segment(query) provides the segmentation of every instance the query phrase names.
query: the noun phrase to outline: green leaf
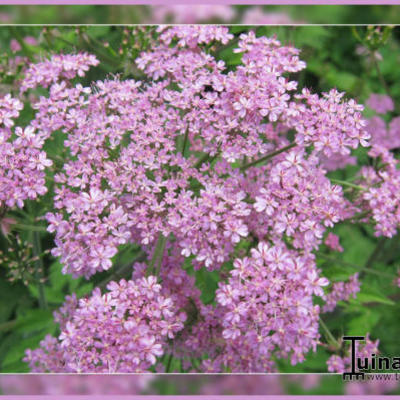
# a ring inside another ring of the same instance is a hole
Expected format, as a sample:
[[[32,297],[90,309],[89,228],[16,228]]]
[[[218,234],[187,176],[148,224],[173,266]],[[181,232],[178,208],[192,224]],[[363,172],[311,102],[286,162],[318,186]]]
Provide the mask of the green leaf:
[[[48,334],[55,334],[56,330],[56,326],[53,321],[53,316],[51,310],[32,309],[34,310],[25,310],[25,312],[18,316],[14,330],[7,336],[0,347],[1,361],[1,368],[2,372],[26,372],[27,368],[26,364],[22,362],[26,349],[33,349],[38,347],[40,341]]]
[[[219,276],[218,271],[208,271],[204,268],[200,269],[202,270],[195,271],[196,282],[196,286],[200,289],[202,293],[201,295],[201,299],[206,305],[212,302],[215,296],[215,292],[218,286]]]
[[[326,278],[331,281],[347,281],[350,276],[355,274],[358,270],[358,269],[349,266],[343,267],[345,266],[331,265],[333,266],[328,266],[323,268],[323,273]],[[327,261],[325,262],[329,264],[334,263],[333,261]]]
[[[38,334],[31,337],[20,339],[18,343],[13,344],[13,345],[8,352],[2,363],[2,372],[20,372],[15,369],[18,365],[18,369],[23,368],[24,364],[22,360],[25,356],[26,349],[33,349],[38,347],[40,342],[45,337],[41,334]]]
[[[347,325],[346,331],[346,335],[356,335],[354,336],[360,335],[365,336],[368,332],[369,334],[378,323],[381,317],[378,311],[365,308],[363,308],[363,312],[360,316],[350,318]]]
[[[27,292],[22,286],[18,284],[14,284],[7,282],[5,277],[1,277],[0,280],[0,322],[7,321],[12,314],[15,308]]]
[[[361,267],[366,263],[371,253],[374,249],[375,241],[365,236],[357,226],[353,225],[341,225],[336,227],[335,232],[340,238],[340,243],[344,250],[342,254],[343,260],[349,263],[355,264]]]
[[[387,297],[381,293],[374,289],[368,288],[363,288],[357,295],[356,300],[364,304],[367,303],[380,303],[393,306],[395,303]]]
[[[55,323],[53,321],[53,315],[52,311],[48,310],[36,309],[30,310],[25,310],[16,318],[13,332],[26,334],[33,332],[44,331],[49,333],[54,331],[56,327]]]
[[[315,49],[324,49],[327,39],[331,36],[331,32],[326,27],[320,26],[313,26],[311,27],[300,27],[295,30],[295,38],[296,46],[301,47],[305,46],[309,46]]]
[[[301,363],[295,365],[291,365],[290,359],[280,359],[276,361],[279,367],[279,371],[285,373],[293,373],[300,372],[298,373],[311,372],[326,372],[326,362],[329,356],[328,352],[323,348],[319,347],[316,352],[309,351],[305,357],[305,361]]]
[[[62,265],[59,261],[55,261],[50,267],[49,272],[49,282],[45,286],[45,294],[46,298],[50,303],[59,304],[63,303],[66,295],[75,292],[78,297],[82,296],[90,292],[93,288],[93,284],[87,281],[83,278],[74,279],[71,275],[62,273]],[[37,285],[30,285],[29,288],[31,295],[38,299],[38,290]]]

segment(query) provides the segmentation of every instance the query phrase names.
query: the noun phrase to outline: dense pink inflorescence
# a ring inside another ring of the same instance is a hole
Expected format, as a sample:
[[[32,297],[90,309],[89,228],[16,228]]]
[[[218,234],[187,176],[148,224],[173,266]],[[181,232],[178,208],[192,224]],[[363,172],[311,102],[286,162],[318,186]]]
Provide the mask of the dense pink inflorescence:
[[[32,351],[28,351],[26,359],[35,372],[116,372],[141,372],[146,370],[154,364],[157,358],[163,354],[163,345],[166,340],[174,338],[175,334],[183,327],[184,314],[177,315],[172,300],[160,294],[161,288],[154,275],[134,281],[110,282],[107,287],[107,292],[102,295],[99,288],[95,289],[90,298],[78,300],[70,298],[61,310],[57,317],[61,330],[58,340],[49,336],[41,343],[42,348]]]
[[[382,146],[390,150],[392,150],[400,147],[400,117],[393,118],[388,125],[380,116],[374,116],[368,120],[367,130],[371,135],[371,143],[374,145]]]
[[[368,99],[367,98],[366,105],[368,106],[375,111],[380,114],[385,114],[390,111],[394,111],[394,105],[393,101],[390,96],[378,94],[372,93]]]
[[[343,252],[344,248],[340,245],[339,240],[339,236],[336,235],[331,232],[329,232],[324,242],[326,246],[327,246],[332,250],[340,252]]]
[[[280,239],[283,234],[292,239],[293,246],[308,251],[318,248],[322,241],[324,231],[335,224],[353,215],[354,210],[350,203],[344,198],[342,188],[337,185],[332,185],[322,169],[318,166],[318,158],[314,156],[307,156],[303,150],[293,150],[281,157],[281,161],[276,160],[276,163],[271,163],[271,169],[259,179],[265,181],[255,189],[259,192],[255,197],[254,210],[261,215],[254,217],[251,222],[260,224],[254,228],[262,235],[268,234],[274,241]]]
[[[329,293],[327,294],[325,299],[326,303],[323,307],[323,312],[331,312],[336,308],[338,301],[348,301],[351,297],[356,298],[357,293],[360,291],[360,283],[358,279],[358,272],[349,278],[347,282],[337,282],[333,283]]]
[[[328,280],[320,277],[312,257],[299,254],[295,251],[289,251],[283,243],[271,246],[266,243],[260,243],[256,249],[252,249],[251,257],[235,260],[228,282],[220,285],[216,293],[217,302],[223,309],[222,335],[225,340],[227,349],[213,363],[219,362],[237,372],[247,370],[261,372],[275,368],[271,362],[272,354],[285,358],[290,357],[293,364],[303,361],[304,355],[311,349],[315,349],[319,338],[318,325],[319,307],[313,304],[313,295],[323,296],[323,287],[328,284]],[[236,349],[246,348],[245,359]]]
[[[42,150],[45,138],[42,132],[36,130],[31,125],[24,128],[16,126],[14,130],[14,121],[19,115],[24,105],[19,100],[7,95],[0,99],[0,207],[12,207],[16,206],[22,208],[26,199],[35,199],[39,196],[47,192],[44,169],[52,164],[52,161],[48,159],[46,153]]]
[[[70,54],[56,54],[52,56],[50,60],[46,60],[37,64],[31,64],[29,68],[25,71],[25,76],[20,87],[21,92],[38,87],[39,86],[46,88],[55,83],[65,79],[69,80],[77,76],[83,77],[90,67],[98,65],[99,61],[93,55],[85,53],[79,53],[74,55]]]
[[[361,196],[362,206],[365,210],[371,214],[372,220],[375,224],[375,235],[380,236],[393,237],[397,232],[398,227],[400,224],[400,171],[398,167],[399,162],[390,151],[388,151],[385,147],[376,145],[369,151],[369,155],[377,161],[378,165],[377,169],[366,166],[362,167],[361,172],[362,178],[361,182],[366,188]]]
[[[254,183],[253,188],[245,187],[248,175],[233,167],[228,163],[261,156],[288,143],[284,136],[284,123],[297,130],[296,140],[305,145],[313,144],[317,155],[324,142],[323,132],[332,136],[337,126],[341,127],[343,137],[331,142],[333,151],[347,153],[368,138],[359,119],[359,107],[353,102],[341,103],[341,94],[332,92],[321,99],[312,96],[307,92],[290,102],[290,92],[296,88],[296,83],[283,78],[283,73],[299,71],[305,64],[298,59],[298,49],[282,47],[276,39],[258,38],[251,34],[241,36],[238,51],[243,52],[243,65],[233,72],[224,73],[224,64],[198,49],[199,43],[220,40],[224,43],[231,38],[224,27],[205,28],[195,27],[160,29],[160,46],[138,58],[138,65],[156,81],[144,87],[135,81],[98,81],[95,90],[78,86],[69,89],[61,83],[50,87],[50,98],[42,98],[35,106],[39,111],[35,124],[42,129],[61,129],[69,135],[65,144],[77,159],[66,164],[62,173],[56,175],[56,206],[61,212],[48,214],[49,230],[56,232],[56,248],[53,254],[62,258],[65,271],[88,276],[111,267],[111,258],[118,252],[118,246],[129,241],[137,241],[145,246],[155,243],[157,231],[161,231],[165,237],[173,233],[185,256],[196,255],[195,265],[215,269],[228,260],[236,243],[248,235],[254,214],[246,199],[246,191],[270,191],[276,202],[285,201],[299,209],[290,216],[285,216],[283,209],[277,210],[273,233],[294,236],[295,246],[310,249],[317,245],[324,229],[320,225],[331,226],[352,212],[339,187],[330,185],[315,156],[306,157],[302,149],[294,150],[278,165],[271,164],[273,180],[265,188],[261,175]],[[190,150],[223,157],[213,168],[192,156],[185,158],[184,143],[190,143]],[[272,122],[282,120],[280,129],[262,121],[267,117]],[[315,188],[313,204],[309,205],[304,201]],[[279,193],[280,179],[284,182],[286,194]],[[179,84],[180,91],[169,89],[172,82]],[[305,128],[302,118],[294,118],[304,114],[309,126]],[[169,47],[170,41],[177,38],[177,47]],[[321,131],[323,118],[330,123]],[[303,101],[313,107],[311,112]],[[307,218],[315,214],[315,220]],[[183,143],[178,141],[184,135]]]
[[[330,283],[316,266],[314,251],[319,249],[327,230],[369,208],[373,209],[377,232],[388,235],[394,233],[399,223],[396,203],[390,205],[394,217],[382,217],[388,210],[389,196],[398,195],[394,160],[383,167],[384,175],[368,167],[363,170],[362,192],[353,203],[347,198],[342,187],[330,181],[326,172],[353,162],[352,150],[368,145],[369,134],[361,116],[362,106],[335,90],[318,95],[298,86],[289,76],[306,68],[296,48],[282,45],[276,38],[257,37],[253,32],[241,35],[234,51],[241,55],[241,64],[231,69],[213,55],[213,45],[227,45],[234,36],[224,26],[160,26],[157,44],[137,58],[136,65],[148,79],[140,81],[115,78],[98,81],[87,87],[68,81],[99,62],[93,57],[83,53],[72,56],[61,55],[28,68],[21,90],[38,86],[48,87],[49,95],[40,97],[32,106],[37,112],[26,133],[36,130],[44,140],[54,134],[64,136],[66,161],[55,175],[54,210],[47,213],[48,231],[55,234],[54,256],[60,257],[64,273],[88,277],[110,268],[122,245],[137,244],[144,251],[144,260],[133,263],[133,280],[110,283],[104,294],[97,288],[87,300],[71,298],[56,317],[62,332],[58,338],[47,337],[39,349],[29,352],[26,359],[36,371],[132,372],[164,368],[157,360],[162,354],[181,359],[183,371],[209,371],[262,372],[275,370],[275,358],[290,358],[293,364],[303,361],[305,354],[319,343],[318,327],[320,310],[314,301],[316,296],[327,300],[326,311],[356,292],[356,276],[347,284],[335,284],[327,297],[322,289]],[[218,274],[216,296],[205,304],[196,279],[197,273]],[[3,119],[9,130],[19,105],[7,98]],[[325,243],[334,250],[341,250],[337,237],[329,233]],[[386,151],[385,161],[392,160]],[[158,276],[145,278],[150,273]]]

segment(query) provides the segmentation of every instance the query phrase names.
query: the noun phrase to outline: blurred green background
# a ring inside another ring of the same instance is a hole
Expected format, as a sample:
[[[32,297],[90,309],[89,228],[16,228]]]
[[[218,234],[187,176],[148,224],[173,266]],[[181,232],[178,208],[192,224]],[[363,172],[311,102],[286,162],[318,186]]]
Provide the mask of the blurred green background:
[[[33,24],[121,24],[154,23],[166,22],[160,20],[159,13],[155,10],[161,6],[101,6],[97,5],[61,6],[0,6],[0,23]],[[283,13],[289,16],[292,22],[301,23],[324,24],[396,24],[400,22],[400,6],[331,6],[317,5],[315,6],[263,6],[262,9],[265,14]],[[234,18],[222,22],[242,23],[248,9],[257,7],[242,6],[230,6],[235,14]],[[219,22],[221,18],[211,17],[199,22]],[[173,22],[179,23],[194,22],[199,21],[185,21],[183,17]],[[180,7],[190,9],[196,12],[196,6],[190,5]],[[197,10],[198,18],[204,13]],[[212,9],[213,5],[206,5],[207,9]],[[263,23],[254,20],[253,23]],[[274,23],[281,23],[281,19]]]

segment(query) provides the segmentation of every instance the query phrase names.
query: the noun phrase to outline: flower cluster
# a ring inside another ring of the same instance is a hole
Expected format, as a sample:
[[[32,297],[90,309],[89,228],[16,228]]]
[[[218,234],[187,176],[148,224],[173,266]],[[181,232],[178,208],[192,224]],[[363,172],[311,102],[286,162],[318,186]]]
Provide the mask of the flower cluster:
[[[296,137],[297,144],[313,144],[316,152],[321,152],[328,157],[334,154],[349,155],[351,149],[354,149],[361,145],[365,147],[369,145],[370,134],[365,129],[366,123],[361,114],[363,107],[351,99],[350,101],[343,100],[344,93],[341,93],[336,90],[332,90],[321,97],[312,93],[307,89],[303,89],[302,93],[295,96],[303,103],[297,107],[301,109],[301,114],[294,112],[290,120],[290,126],[295,128],[298,133]],[[309,106],[303,110],[304,105]]]
[[[340,245],[339,240],[339,236],[336,235],[331,232],[329,232],[324,242],[326,246],[332,250],[340,252],[343,252],[344,248]]]
[[[373,95],[372,93],[368,99],[367,98],[366,105],[368,106],[373,110],[380,114],[385,114],[390,111],[394,111],[394,104],[392,99],[388,95],[384,95],[373,93]]]
[[[352,275],[347,282],[341,282],[343,281],[333,283],[329,293],[326,296],[325,300],[326,302],[322,309],[324,313],[333,311],[339,301],[348,301],[351,297],[355,298],[357,294],[360,290],[360,283],[358,279],[358,272],[357,274]]]
[[[0,99],[0,125],[3,125],[7,128],[11,128],[14,124],[14,119],[19,116],[20,112],[23,108],[22,102],[17,99],[10,97],[12,96],[8,94]],[[4,135],[4,132],[1,134]]]
[[[375,116],[368,120],[367,130],[371,135],[371,144],[376,145],[382,146],[390,150],[395,149],[400,147],[400,117],[393,118],[388,126],[384,120],[379,116]]]
[[[257,186],[254,207],[255,211],[261,214],[261,218],[252,218],[258,223],[257,230],[262,237],[267,234],[274,240],[278,240],[284,235],[292,239],[292,244],[297,248],[301,248],[308,251],[318,248],[322,240],[323,234],[327,227],[332,227],[337,223],[353,215],[354,208],[349,201],[345,199],[342,188],[337,185],[333,185],[325,175],[324,170],[320,168],[318,158],[314,156],[307,156],[304,150],[296,149],[281,156],[281,160],[275,163],[270,163],[270,168],[262,174],[263,185]]]
[[[204,29],[201,25],[197,25],[178,27],[180,26],[174,27],[160,25],[157,30],[160,34],[159,40],[167,45],[169,45],[173,40],[177,40],[176,46],[183,47],[195,48],[199,45],[203,44],[207,44],[214,41],[219,41],[224,44],[228,44],[229,40],[233,39],[233,35],[229,33],[228,29],[226,27],[214,26],[209,26],[208,29]]]
[[[154,276],[149,277],[134,281],[110,282],[107,287],[107,292],[102,295],[99,288],[95,289],[89,298],[78,301],[74,298],[70,298],[57,316],[62,331],[58,339],[48,336],[41,344],[41,348],[27,352],[26,360],[34,371],[41,372],[49,371],[54,372],[62,371],[67,372],[143,372],[156,363],[156,358],[163,355],[163,345],[167,338],[172,339],[183,326],[184,314],[178,315],[171,299],[160,295],[161,287]]]
[[[372,214],[372,218],[375,223],[375,236],[382,236],[391,237],[395,235],[400,224],[400,172],[398,168],[399,162],[390,151],[384,147],[375,145],[369,152],[369,155],[376,160],[379,164],[377,169],[365,166],[361,169],[362,183],[366,188],[361,197],[364,202],[363,207],[366,211]]]
[[[7,95],[0,99],[0,207],[12,207],[17,206],[22,208],[26,199],[36,199],[38,195],[42,195],[47,192],[44,169],[52,165],[52,161],[48,159],[46,154],[42,149],[44,142],[44,137],[41,132],[36,132],[32,126],[28,126],[24,128],[16,126],[13,133],[11,128],[14,126],[14,119],[18,117],[23,107],[22,102]]]
[[[229,367],[234,371],[270,371],[272,355],[285,358],[290,357],[293,364],[304,361],[304,354],[311,349],[315,350],[319,338],[318,325],[319,307],[314,305],[312,295],[323,296],[323,289],[328,283],[327,278],[320,278],[312,257],[299,254],[286,248],[284,244],[269,245],[262,241],[256,249],[252,249],[251,257],[235,260],[228,282],[221,285],[216,294],[217,303],[223,307],[222,337],[227,341],[225,345],[229,350],[228,356],[225,352],[219,357],[221,364]],[[236,350],[246,348],[245,356]]]
[[[87,53],[53,56],[50,60],[28,67],[21,91],[38,86],[48,88],[48,96],[40,96],[31,106],[37,113],[26,130],[16,129],[17,141],[32,150],[35,137],[40,143],[54,135],[61,135],[64,140],[64,163],[54,176],[54,209],[46,213],[48,231],[56,235],[52,254],[60,258],[64,273],[88,277],[111,268],[122,245],[140,245],[143,258],[132,265],[132,280],[111,283],[103,295],[98,287],[88,299],[70,298],[57,315],[62,335],[44,339],[41,348],[27,353],[27,360],[35,371],[115,372],[164,371],[159,356],[180,358],[183,371],[211,371],[262,372],[275,370],[277,358],[290,358],[293,365],[304,360],[305,354],[319,344],[319,306],[315,304],[315,296],[327,300],[326,308],[356,292],[356,276],[349,285],[334,284],[332,293],[325,297],[324,288],[329,283],[316,266],[314,251],[321,246],[325,232],[369,207],[373,210],[379,232],[393,232],[388,214],[383,222],[380,212],[398,211],[386,207],[396,178],[394,163],[387,154],[380,172],[364,169],[363,191],[355,200],[327,178],[327,167],[353,158],[351,151],[367,144],[370,137],[361,116],[362,106],[335,90],[318,96],[289,78],[306,67],[296,48],[282,45],[276,38],[257,37],[253,32],[240,35],[235,49],[241,62],[233,68],[217,58],[217,48],[229,45],[233,35],[223,26],[161,26],[155,44],[135,60],[144,80],[111,78],[94,82],[88,87],[68,81],[99,62]],[[205,305],[197,274],[217,275],[218,286]],[[9,130],[19,104],[7,97],[2,117]],[[50,163],[41,152],[35,167],[39,172]],[[338,239],[330,233],[325,244],[340,251]]]
[[[25,92],[29,89],[35,88],[39,86],[46,88],[55,83],[65,79],[69,80],[73,78],[77,75],[83,77],[86,72],[92,66],[96,66],[99,62],[94,55],[83,53],[79,53],[75,55],[69,54],[56,54],[52,56],[50,60],[46,60],[40,63],[30,65],[30,66],[25,72],[25,76],[20,87],[21,92]]]

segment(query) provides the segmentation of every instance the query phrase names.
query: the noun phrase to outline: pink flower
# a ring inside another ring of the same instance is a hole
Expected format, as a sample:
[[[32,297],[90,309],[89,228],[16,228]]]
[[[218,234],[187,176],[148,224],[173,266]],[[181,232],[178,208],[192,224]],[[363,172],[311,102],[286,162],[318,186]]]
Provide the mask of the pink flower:
[[[325,277],[319,278],[315,270],[307,272],[307,277],[309,281],[309,285],[307,289],[312,293],[318,296],[323,296],[324,294],[322,287],[329,285],[329,283],[328,279],[324,278]]]
[[[17,221],[15,219],[8,217],[2,217],[4,218],[0,218],[0,229],[3,235],[7,237],[10,234],[12,225],[16,224]]]
[[[159,343],[155,343],[155,337],[145,337],[140,340],[140,345],[144,347],[143,351],[145,352],[146,356],[146,360],[151,364],[155,364],[156,362],[156,357],[161,356],[162,356],[163,352],[161,345]]]
[[[324,243],[331,249],[336,251],[343,252],[343,249],[341,245],[340,247],[339,241],[339,237],[331,232],[329,232],[326,238]]]
[[[394,111],[394,105],[393,101],[389,96],[385,95],[378,94],[372,93],[366,102],[366,103],[369,107],[375,111],[380,114],[385,114],[390,111]]]
[[[99,288],[95,289],[90,297],[78,301],[74,298],[68,298],[66,303],[56,314],[56,320],[60,323],[61,333],[57,339],[49,336],[46,341],[41,343],[41,347],[33,351],[27,351],[26,360],[35,371],[63,371],[68,364],[68,372],[127,372],[148,370],[164,352],[163,348],[166,344],[167,338],[173,338],[176,333],[184,328],[182,322],[184,317],[175,314],[173,301],[159,294],[154,284],[150,287],[147,282],[154,282],[155,277],[150,276],[146,279],[115,282],[109,282],[106,294],[101,294]]]

